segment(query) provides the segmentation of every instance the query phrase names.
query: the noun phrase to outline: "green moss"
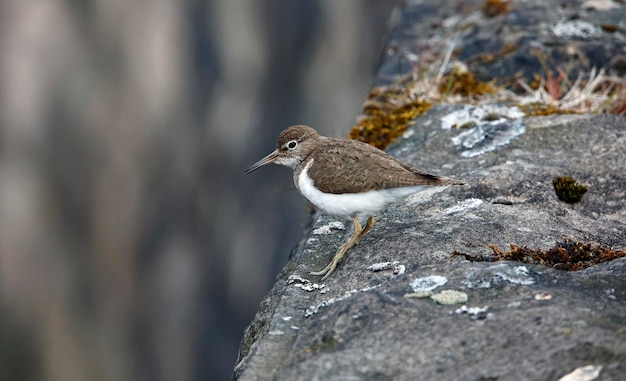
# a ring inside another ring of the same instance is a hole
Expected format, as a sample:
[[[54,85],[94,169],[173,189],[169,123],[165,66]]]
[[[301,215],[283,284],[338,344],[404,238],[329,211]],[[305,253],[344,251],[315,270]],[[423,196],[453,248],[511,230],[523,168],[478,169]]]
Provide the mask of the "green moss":
[[[553,180],[553,184],[555,192],[558,198],[562,201],[568,203],[575,203],[580,201],[585,193],[588,191],[588,188],[583,185],[577,183],[575,179],[568,176],[562,177],[555,177]]]

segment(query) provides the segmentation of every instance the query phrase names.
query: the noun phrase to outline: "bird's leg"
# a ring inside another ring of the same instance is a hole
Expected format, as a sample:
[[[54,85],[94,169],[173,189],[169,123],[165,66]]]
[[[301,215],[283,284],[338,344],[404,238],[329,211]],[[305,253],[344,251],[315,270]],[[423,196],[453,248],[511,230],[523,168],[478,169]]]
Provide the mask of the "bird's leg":
[[[374,224],[375,221],[373,216],[370,216],[367,221],[365,227],[361,230],[359,234],[359,239],[356,241],[358,242],[361,240],[360,239],[364,237],[367,232],[371,229]]]
[[[343,257],[348,249],[350,248],[361,239],[364,234],[371,228],[370,219],[365,228],[362,228],[360,223],[356,217],[352,215],[352,219],[354,223],[354,230],[348,241],[342,245],[335,255],[331,261],[325,268],[320,271],[316,272],[310,272],[311,275],[323,276],[322,281],[329,277],[336,267],[338,263]],[[371,216],[370,218],[373,224],[373,219]]]

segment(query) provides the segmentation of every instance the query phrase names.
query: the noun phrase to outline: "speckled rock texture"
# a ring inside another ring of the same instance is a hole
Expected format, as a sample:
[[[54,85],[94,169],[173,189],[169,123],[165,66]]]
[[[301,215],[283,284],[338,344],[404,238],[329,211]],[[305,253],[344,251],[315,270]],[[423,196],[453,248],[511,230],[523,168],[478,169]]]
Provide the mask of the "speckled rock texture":
[[[233,379],[245,380],[557,380],[584,366],[593,366],[584,380],[623,380],[626,373],[626,257],[573,272],[510,261],[472,262],[450,253],[457,251],[472,255],[490,255],[490,244],[505,251],[512,244],[547,250],[565,238],[597,243],[623,251],[626,247],[626,118],[613,115],[561,115],[526,117],[505,106],[434,105],[387,152],[419,168],[466,181],[468,185],[423,191],[380,213],[373,228],[323,284],[308,272],[323,268],[350,233],[350,223],[325,215],[316,214],[244,336]],[[471,60],[472,51],[487,51],[501,39],[510,39],[521,47],[544,46],[548,55],[561,62],[570,44],[584,53],[578,63],[612,65],[613,59],[624,53],[625,4],[618,2],[516,2],[507,14],[488,19],[479,15],[482,2],[453,2],[442,8],[439,1],[407,1],[392,29],[376,81],[382,83],[404,71],[404,58],[411,53],[419,56],[421,47],[437,35],[448,36],[441,28],[465,6],[463,17],[475,19],[471,32],[465,34],[461,59]],[[555,176],[571,176],[589,189],[580,202],[571,205],[558,200],[551,183]],[[534,73],[524,48],[507,61],[480,66],[485,74],[503,71]],[[598,27],[585,36],[556,34],[553,27],[570,19]],[[466,129],[449,128],[447,122],[471,113],[491,116]],[[604,3],[618,7],[606,10],[584,8],[587,3]],[[608,34],[600,26],[612,22],[622,28]]]

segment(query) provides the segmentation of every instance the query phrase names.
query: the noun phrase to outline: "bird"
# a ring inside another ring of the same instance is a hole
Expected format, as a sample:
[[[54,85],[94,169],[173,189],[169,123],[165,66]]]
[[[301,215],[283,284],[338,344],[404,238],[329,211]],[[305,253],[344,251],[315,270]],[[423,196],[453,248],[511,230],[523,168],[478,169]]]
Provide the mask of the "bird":
[[[400,201],[412,194],[434,186],[464,185],[464,182],[427,173],[411,166],[375,147],[360,141],[346,138],[321,136],[315,129],[305,125],[295,125],[287,128],[279,134],[276,145],[276,149],[246,169],[246,175],[267,164],[273,163],[293,168],[293,180],[296,188],[306,199],[318,209],[328,214],[344,218],[353,222],[353,232],[347,241],[340,247],[326,267],[319,271],[309,272],[315,276],[322,276],[321,281],[326,280],[333,272],[348,250],[362,239],[375,223],[374,215],[389,205]],[[365,225],[361,225],[361,220],[366,220]]]

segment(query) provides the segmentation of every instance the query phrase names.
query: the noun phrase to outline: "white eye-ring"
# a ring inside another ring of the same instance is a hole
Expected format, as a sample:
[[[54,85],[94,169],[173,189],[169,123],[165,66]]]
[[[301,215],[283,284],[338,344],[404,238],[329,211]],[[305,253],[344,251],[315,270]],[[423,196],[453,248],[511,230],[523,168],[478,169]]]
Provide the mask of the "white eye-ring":
[[[297,145],[298,144],[297,141],[293,140],[289,142],[288,141],[287,148],[290,149],[294,149]]]

